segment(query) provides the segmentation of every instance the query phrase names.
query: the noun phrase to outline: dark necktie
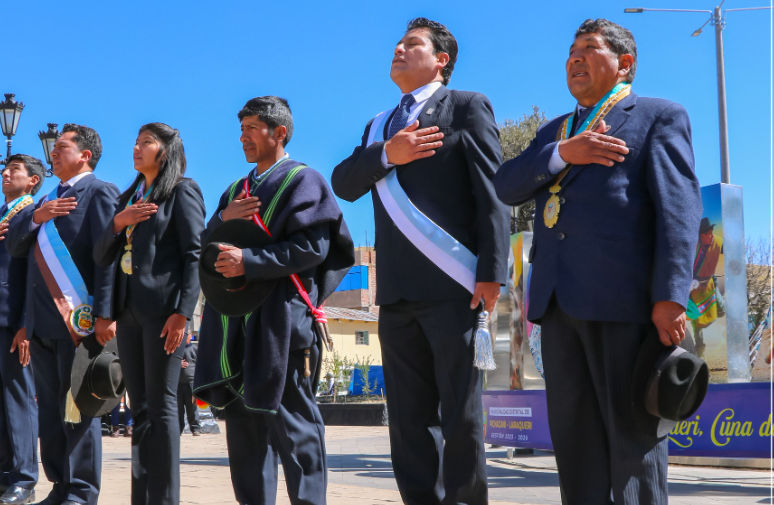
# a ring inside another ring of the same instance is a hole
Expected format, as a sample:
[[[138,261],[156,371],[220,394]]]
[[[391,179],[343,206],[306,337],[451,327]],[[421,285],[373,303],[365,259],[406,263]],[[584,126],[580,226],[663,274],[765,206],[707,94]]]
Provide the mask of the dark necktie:
[[[390,125],[387,139],[391,138],[399,131],[407,126],[407,122],[410,114],[410,108],[415,102],[413,95],[409,93],[409,94],[403,96],[396,112]]]
[[[571,136],[575,136],[579,132],[579,128],[588,117],[593,107],[585,108],[578,106],[576,112],[573,124],[573,131]]]
[[[59,198],[71,187],[69,184],[65,183],[60,183],[57,188],[57,198]]]

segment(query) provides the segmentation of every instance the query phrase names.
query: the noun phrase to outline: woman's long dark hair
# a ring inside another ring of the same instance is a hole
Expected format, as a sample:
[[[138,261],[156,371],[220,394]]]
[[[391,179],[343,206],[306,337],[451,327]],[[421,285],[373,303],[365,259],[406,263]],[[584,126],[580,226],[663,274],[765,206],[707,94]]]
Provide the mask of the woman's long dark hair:
[[[164,201],[171,195],[175,187],[182,181],[186,168],[186,159],[183,144],[179,135],[179,131],[163,123],[148,123],[139,129],[138,136],[144,132],[148,132],[161,144],[161,148],[157,154],[156,159],[160,166],[158,174],[154,181],[154,188],[150,196],[149,201],[157,203]],[[126,191],[119,198],[120,207],[125,206],[133,196],[139,183],[144,179],[144,174],[138,173],[136,178]]]

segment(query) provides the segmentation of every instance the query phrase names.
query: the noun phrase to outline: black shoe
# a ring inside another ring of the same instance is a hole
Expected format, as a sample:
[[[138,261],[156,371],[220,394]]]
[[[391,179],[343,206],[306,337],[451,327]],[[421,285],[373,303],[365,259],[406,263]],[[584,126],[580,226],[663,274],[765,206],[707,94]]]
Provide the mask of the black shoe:
[[[59,505],[86,505],[82,503],[70,500],[68,500],[63,502]]]
[[[33,505],[60,505],[61,503],[54,495],[53,491],[51,494],[50,494],[43,500]]]
[[[31,504],[35,499],[35,493],[34,489],[27,489],[16,485],[9,488],[0,498],[0,504]]]

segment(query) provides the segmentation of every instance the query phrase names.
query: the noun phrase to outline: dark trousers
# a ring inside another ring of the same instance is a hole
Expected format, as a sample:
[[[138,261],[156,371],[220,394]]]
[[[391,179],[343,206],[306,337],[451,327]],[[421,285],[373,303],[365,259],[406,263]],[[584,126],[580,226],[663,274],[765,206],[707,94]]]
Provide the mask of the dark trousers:
[[[401,302],[381,306],[379,328],[389,420],[392,462],[396,480],[404,502],[409,505],[463,504],[478,505],[487,504],[486,461],[483,434],[480,372],[472,366],[474,356],[473,333],[477,313],[469,308],[469,299],[437,302]]]
[[[164,349],[166,338],[159,338],[167,318],[159,319],[140,323],[131,309],[125,309],[117,318],[117,336],[120,361],[134,423],[132,438],[132,486],[131,505],[175,505],[179,504],[180,488],[179,460],[180,456],[180,434],[177,416],[177,389],[184,345],[180,345],[173,354],[168,355]]]
[[[181,434],[185,427],[185,418],[187,417],[189,426],[192,432],[200,429],[198,410],[196,404],[193,394],[192,382],[185,381],[178,384],[177,394],[178,402],[178,416]]]
[[[4,474],[4,484],[10,486],[16,485],[29,489],[34,487],[38,479],[37,443],[38,433],[38,409],[35,397],[35,389],[32,363],[24,368],[19,361],[19,353],[18,349],[13,353],[9,353],[14,335],[10,328],[0,327],[0,447],[3,463],[0,472]]]
[[[310,361],[312,368],[310,377],[304,377],[304,363],[303,350],[290,352],[286,383],[278,413],[274,415],[248,410],[241,399],[236,400],[225,408],[227,442],[232,480],[237,501],[241,504],[258,505],[275,505],[278,476],[278,462],[282,463],[289,497],[292,505],[326,505],[327,466],[324,442],[324,427],[312,387],[316,375],[320,371],[313,368],[318,361],[319,352],[317,347],[312,347]]]
[[[542,354],[545,372],[549,425],[564,497],[564,505],[606,504],[611,502],[611,488],[615,504],[667,504],[667,438],[656,439],[640,434],[631,410],[631,382],[638,352],[651,326],[646,324],[588,321],[575,319],[564,312],[554,299],[542,319]]]
[[[99,418],[81,416],[81,422],[76,424],[64,422],[67,395],[71,384],[71,371],[76,349],[71,338],[49,339],[34,335],[31,339],[31,358],[34,363],[35,386],[38,399],[40,450],[42,465],[46,476],[54,485],[50,496],[60,501],[70,500],[91,505],[97,504],[100,487],[102,455],[101,424]]]

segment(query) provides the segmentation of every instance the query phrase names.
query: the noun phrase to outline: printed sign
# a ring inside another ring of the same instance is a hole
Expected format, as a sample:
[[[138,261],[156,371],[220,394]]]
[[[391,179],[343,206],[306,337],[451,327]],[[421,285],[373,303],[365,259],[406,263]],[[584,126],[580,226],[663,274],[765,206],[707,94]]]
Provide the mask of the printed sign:
[[[772,434],[772,415],[770,405],[771,383],[749,383],[745,384],[711,384],[707,396],[698,411],[688,420],[678,423],[668,435],[670,455],[733,458],[770,458],[770,438]],[[552,450],[544,389],[543,390],[515,391],[483,392],[485,442],[497,445]]]

